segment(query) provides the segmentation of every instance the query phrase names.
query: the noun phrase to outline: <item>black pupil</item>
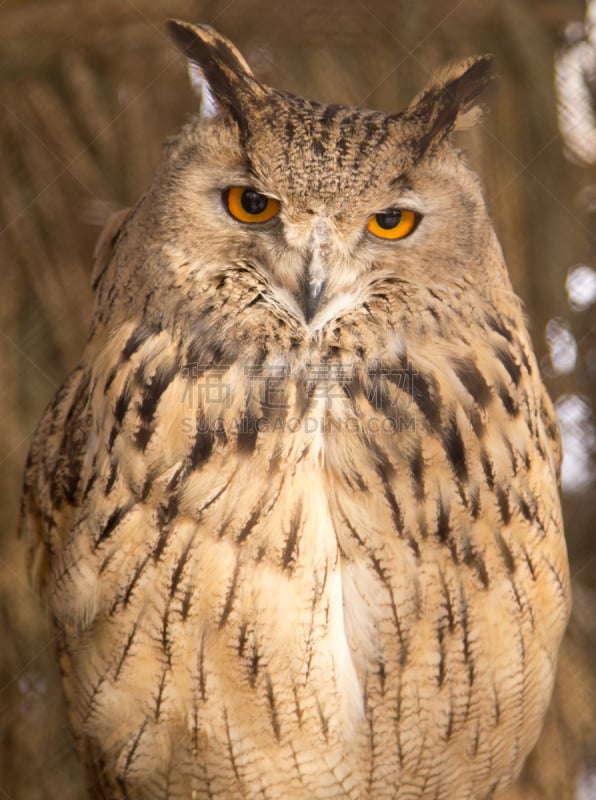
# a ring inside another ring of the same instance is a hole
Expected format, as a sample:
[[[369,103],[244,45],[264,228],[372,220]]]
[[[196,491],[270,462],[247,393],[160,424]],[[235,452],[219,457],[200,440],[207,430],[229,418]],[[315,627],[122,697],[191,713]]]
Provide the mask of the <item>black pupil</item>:
[[[241,203],[244,210],[251,215],[256,215],[261,213],[267,208],[268,199],[266,196],[252,190],[247,189],[243,193],[241,199]]]
[[[376,220],[380,228],[387,229],[387,230],[395,228],[399,223],[402,215],[400,210],[395,209],[376,215]]]

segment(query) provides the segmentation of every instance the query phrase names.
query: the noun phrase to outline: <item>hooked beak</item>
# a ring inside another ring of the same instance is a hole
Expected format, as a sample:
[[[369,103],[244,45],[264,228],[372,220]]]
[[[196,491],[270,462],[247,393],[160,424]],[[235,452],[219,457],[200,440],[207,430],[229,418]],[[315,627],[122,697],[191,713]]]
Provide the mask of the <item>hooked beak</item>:
[[[327,264],[329,247],[327,226],[321,220],[313,230],[310,250],[305,265],[303,283],[303,305],[306,321],[310,322],[318,310],[327,278]]]

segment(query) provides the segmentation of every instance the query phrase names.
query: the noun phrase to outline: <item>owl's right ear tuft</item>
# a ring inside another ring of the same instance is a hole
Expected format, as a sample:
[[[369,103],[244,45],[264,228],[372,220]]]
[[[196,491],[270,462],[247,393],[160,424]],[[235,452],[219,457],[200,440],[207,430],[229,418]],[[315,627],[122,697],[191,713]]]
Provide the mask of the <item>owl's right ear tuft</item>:
[[[232,114],[242,128],[245,124],[246,95],[251,95],[257,85],[251,70],[243,57],[231,42],[209,26],[204,25],[198,26],[185,22],[170,19],[167,24],[169,35],[188,61],[188,66],[191,83],[200,98],[200,118],[206,120],[216,117],[224,108]]]
[[[470,127],[478,121],[482,114],[480,99],[495,79],[494,66],[494,58],[490,55],[482,55],[447,67],[435,74],[423,91],[413,100],[408,109],[411,115],[420,120],[424,127],[421,143],[421,155],[438,144],[454,130]]]

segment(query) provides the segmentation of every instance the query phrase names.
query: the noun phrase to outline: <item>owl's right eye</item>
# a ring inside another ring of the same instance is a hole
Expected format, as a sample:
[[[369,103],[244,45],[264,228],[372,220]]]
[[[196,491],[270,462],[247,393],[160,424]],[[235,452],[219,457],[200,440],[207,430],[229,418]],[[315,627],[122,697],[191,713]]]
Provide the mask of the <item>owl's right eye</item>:
[[[394,208],[384,212],[378,213],[369,218],[367,225],[368,230],[376,236],[380,238],[391,240],[398,240],[404,238],[413,232],[421,216],[411,210]]]
[[[224,202],[229,213],[240,222],[249,223],[263,223],[272,219],[279,213],[280,203],[277,199],[268,196],[246,187],[231,187],[224,192]]]

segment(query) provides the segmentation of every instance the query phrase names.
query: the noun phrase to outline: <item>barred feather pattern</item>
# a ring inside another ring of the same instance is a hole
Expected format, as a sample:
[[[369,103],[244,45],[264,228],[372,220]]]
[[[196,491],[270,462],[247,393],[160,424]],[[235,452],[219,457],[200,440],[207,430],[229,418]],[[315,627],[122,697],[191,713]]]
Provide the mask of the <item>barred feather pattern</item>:
[[[556,487],[552,410],[543,393],[534,393],[537,365],[517,333],[519,322],[487,316],[469,329],[469,342],[442,340],[442,353],[435,353],[435,330],[402,339],[399,318],[370,353],[358,338],[358,318],[331,321],[312,336],[290,317],[254,363],[211,364],[199,374],[190,344],[177,333],[130,323],[116,333],[91,366],[76,371],[44,421],[46,449],[60,454],[46,472],[49,519],[45,547],[52,556],[51,608],[63,635],[64,674],[77,676],[68,691],[74,728],[109,754],[130,797],[245,796],[260,774],[278,778],[262,788],[267,797],[390,797],[399,783],[403,797],[424,797],[417,775],[432,776],[437,796],[481,797],[486,769],[509,765],[501,784],[513,777],[536,734],[548,700],[556,656],[550,631],[564,622],[568,599],[565,553],[555,492],[545,495],[544,484]],[[371,291],[370,314],[382,329],[396,288],[388,283]],[[286,382],[276,377],[286,338],[297,342]],[[363,348],[362,364],[383,364],[371,374],[346,370],[355,345]],[[381,360],[392,338],[400,343],[393,361]],[[308,365],[327,364],[324,377],[314,382]],[[460,761],[471,764],[465,776],[457,774]],[[470,357],[470,340],[484,344]],[[249,285],[245,295],[247,309],[255,289]],[[245,367],[259,366],[256,382]],[[255,304],[251,314],[268,313]]]
[[[275,251],[266,258],[257,242],[242,256],[229,247],[220,260],[208,256],[209,238],[201,251],[164,234],[163,207],[177,238],[193,234],[175,215],[188,213],[180,180],[198,132],[190,126],[165,152],[170,162],[133,212],[119,216],[100,242],[96,271],[97,311],[84,356],[41,421],[27,465],[22,512],[34,574],[45,590],[54,620],[70,717],[93,797],[163,800],[178,798],[490,798],[512,783],[538,736],[552,689],[559,645],[569,611],[569,581],[558,491],[560,444],[553,409],[542,385],[518,301],[511,292],[492,229],[451,242],[465,253],[482,242],[482,269],[494,277],[486,288],[458,257],[440,263],[451,272],[441,281],[407,279],[413,251],[402,256],[401,271],[382,260],[343,279],[341,272],[312,315],[301,304],[300,287]],[[430,158],[437,191],[462,177],[461,202],[478,215],[477,189],[458,156],[446,156],[445,130],[408,161],[412,184],[420,159]],[[322,117],[345,127],[348,110],[314,108],[289,97],[294,126],[299,111],[315,131]],[[265,175],[265,156],[247,143],[253,172]],[[320,256],[326,269],[342,257],[327,240]],[[225,150],[228,135],[215,128],[216,150]],[[371,113],[364,112],[365,138],[371,136]],[[425,114],[418,108],[409,124],[423,124]],[[305,194],[288,182],[287,197]],[[317,186],[315,165],[304,180]],[[211,31],[198,32],[216,49]],[[443,174],[436,164],[451,157]]]

